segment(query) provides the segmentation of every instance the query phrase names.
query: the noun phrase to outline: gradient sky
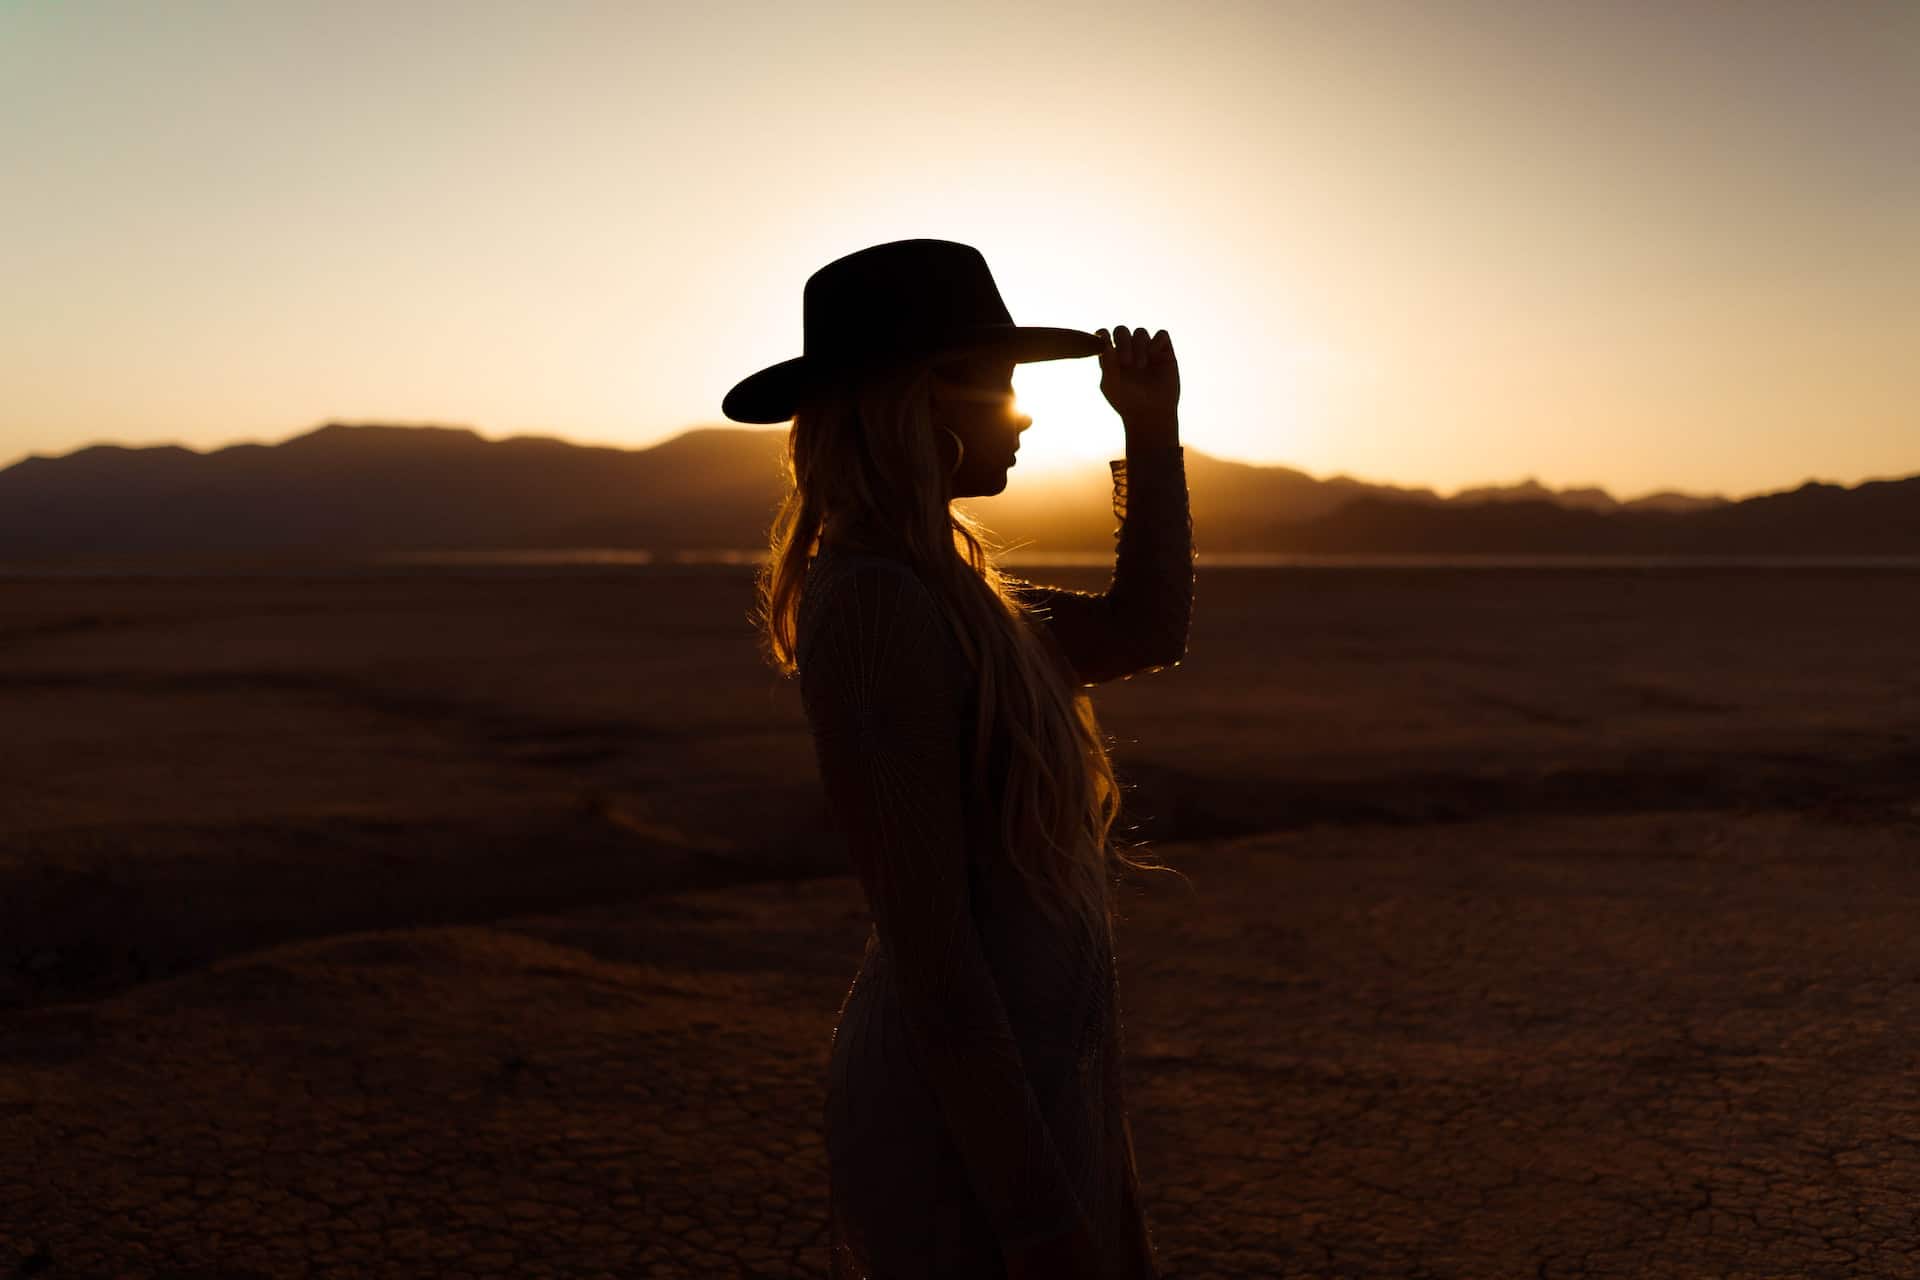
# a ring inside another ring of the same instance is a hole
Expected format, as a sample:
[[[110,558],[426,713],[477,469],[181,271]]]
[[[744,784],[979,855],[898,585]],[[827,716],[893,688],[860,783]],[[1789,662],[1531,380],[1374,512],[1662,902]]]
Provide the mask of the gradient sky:
[[[738,377],[800,351],[803,281],[829,259],[881,240],[934,235],[980,246],[1017,321],[1169,329],[1182,358],[1184,440],[1211,453],[1446,490],[1533,475],[1554,486],[1601,483],[1623,497],[1662,487],[1735,493],[1920,472],[1920,4],[1668,0],[1013,4],[733,4],[0,0],[0,462],[92,444],[273,442],[331,420],[465,424],[493,439],[524,432],[639,446],[720,417],[719,399]],[[1119,456],[1122,438],[1090,360],[1023,366],[1015,383],[1035,421],[1020,463]]]

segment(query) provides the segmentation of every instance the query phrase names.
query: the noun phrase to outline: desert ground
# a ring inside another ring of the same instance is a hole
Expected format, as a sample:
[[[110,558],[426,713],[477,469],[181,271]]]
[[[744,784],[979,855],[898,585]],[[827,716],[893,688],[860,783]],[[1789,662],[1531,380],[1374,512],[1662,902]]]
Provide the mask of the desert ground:
[[[267,576],[0,578],[0,1277],[825,1276],[823,1086],[833,1020],[869,930],[860,889],[825,818],[796,687],[757,656],[748,567],[662,565],[629,569],[425,569]],[[1148,1213],[1167,1277],[1787,1277],[1920,1276],[1920,570],[1208,568],[1203,552],[1187,661],[1092,691],[1129,793],[1124,834],[1184,874],[1132,877],[1118,937],[1128,1090]],[[1029,576],[1097,590],[1104,572],[1061,568]]]

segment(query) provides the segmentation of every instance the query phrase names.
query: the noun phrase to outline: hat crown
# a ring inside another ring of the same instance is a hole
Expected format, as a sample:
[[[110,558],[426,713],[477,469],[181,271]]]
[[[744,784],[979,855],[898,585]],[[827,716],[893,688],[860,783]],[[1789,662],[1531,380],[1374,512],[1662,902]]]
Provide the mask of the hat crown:
[[[1014,324],[982,254],[972,246],[938,239],[909,239],[871,246],[826,264],[808,277],[803,294],[803,355],[763,368],[736,384],[722,400],[722,411],[733,421],[771,424],[794,416],[804,401],[836,381],[923,362],[972,357],[1028,362],[1090,356],[1108,349],[1107,340],[1079,329]]]
[[[803,349],[807,358],[839,362],[934,350],[948,337],[980,325],[1010,325],[1012,319],[982,254],[972,246],[939,239],[909,239],[871,246],[828,263],[809,276],[803,291]]]

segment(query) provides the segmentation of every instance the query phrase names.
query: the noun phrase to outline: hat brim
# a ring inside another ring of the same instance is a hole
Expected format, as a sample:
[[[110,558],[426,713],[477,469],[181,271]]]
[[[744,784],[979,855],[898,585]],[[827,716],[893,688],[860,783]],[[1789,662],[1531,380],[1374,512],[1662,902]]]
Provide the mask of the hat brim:
[[[1095,334],[1069,328],[1004,324],[967,326],[944,337],[936,348],[895,355],[877,366],[888,367],[914,360],[982,359],[991,358],[1027,363],[1097,355],[1108,345]],[[722,400],[723,413],[732,421],[755,424],[779,423],[791,419],[806,399],[831,374],[849,372],[849,366],[801,356],[769,366],[738,382]]]

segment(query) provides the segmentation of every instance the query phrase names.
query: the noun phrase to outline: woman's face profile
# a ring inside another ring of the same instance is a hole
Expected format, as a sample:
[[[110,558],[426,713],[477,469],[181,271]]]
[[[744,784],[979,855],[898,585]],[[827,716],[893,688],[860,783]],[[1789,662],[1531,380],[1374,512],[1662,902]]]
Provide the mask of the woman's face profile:
[[[1032,424],[1032,418],[1017,410],[1012,382],[1014,361],[959,361],[934,367],[931,391],[933,422],[951,432],[965,445],[958,469],[951,478],[952,497],[989,496],[1003,492],[1019,443],[1020,433]],[[945,459],[951,464],[955,446],[942,435],[937,442]]]

